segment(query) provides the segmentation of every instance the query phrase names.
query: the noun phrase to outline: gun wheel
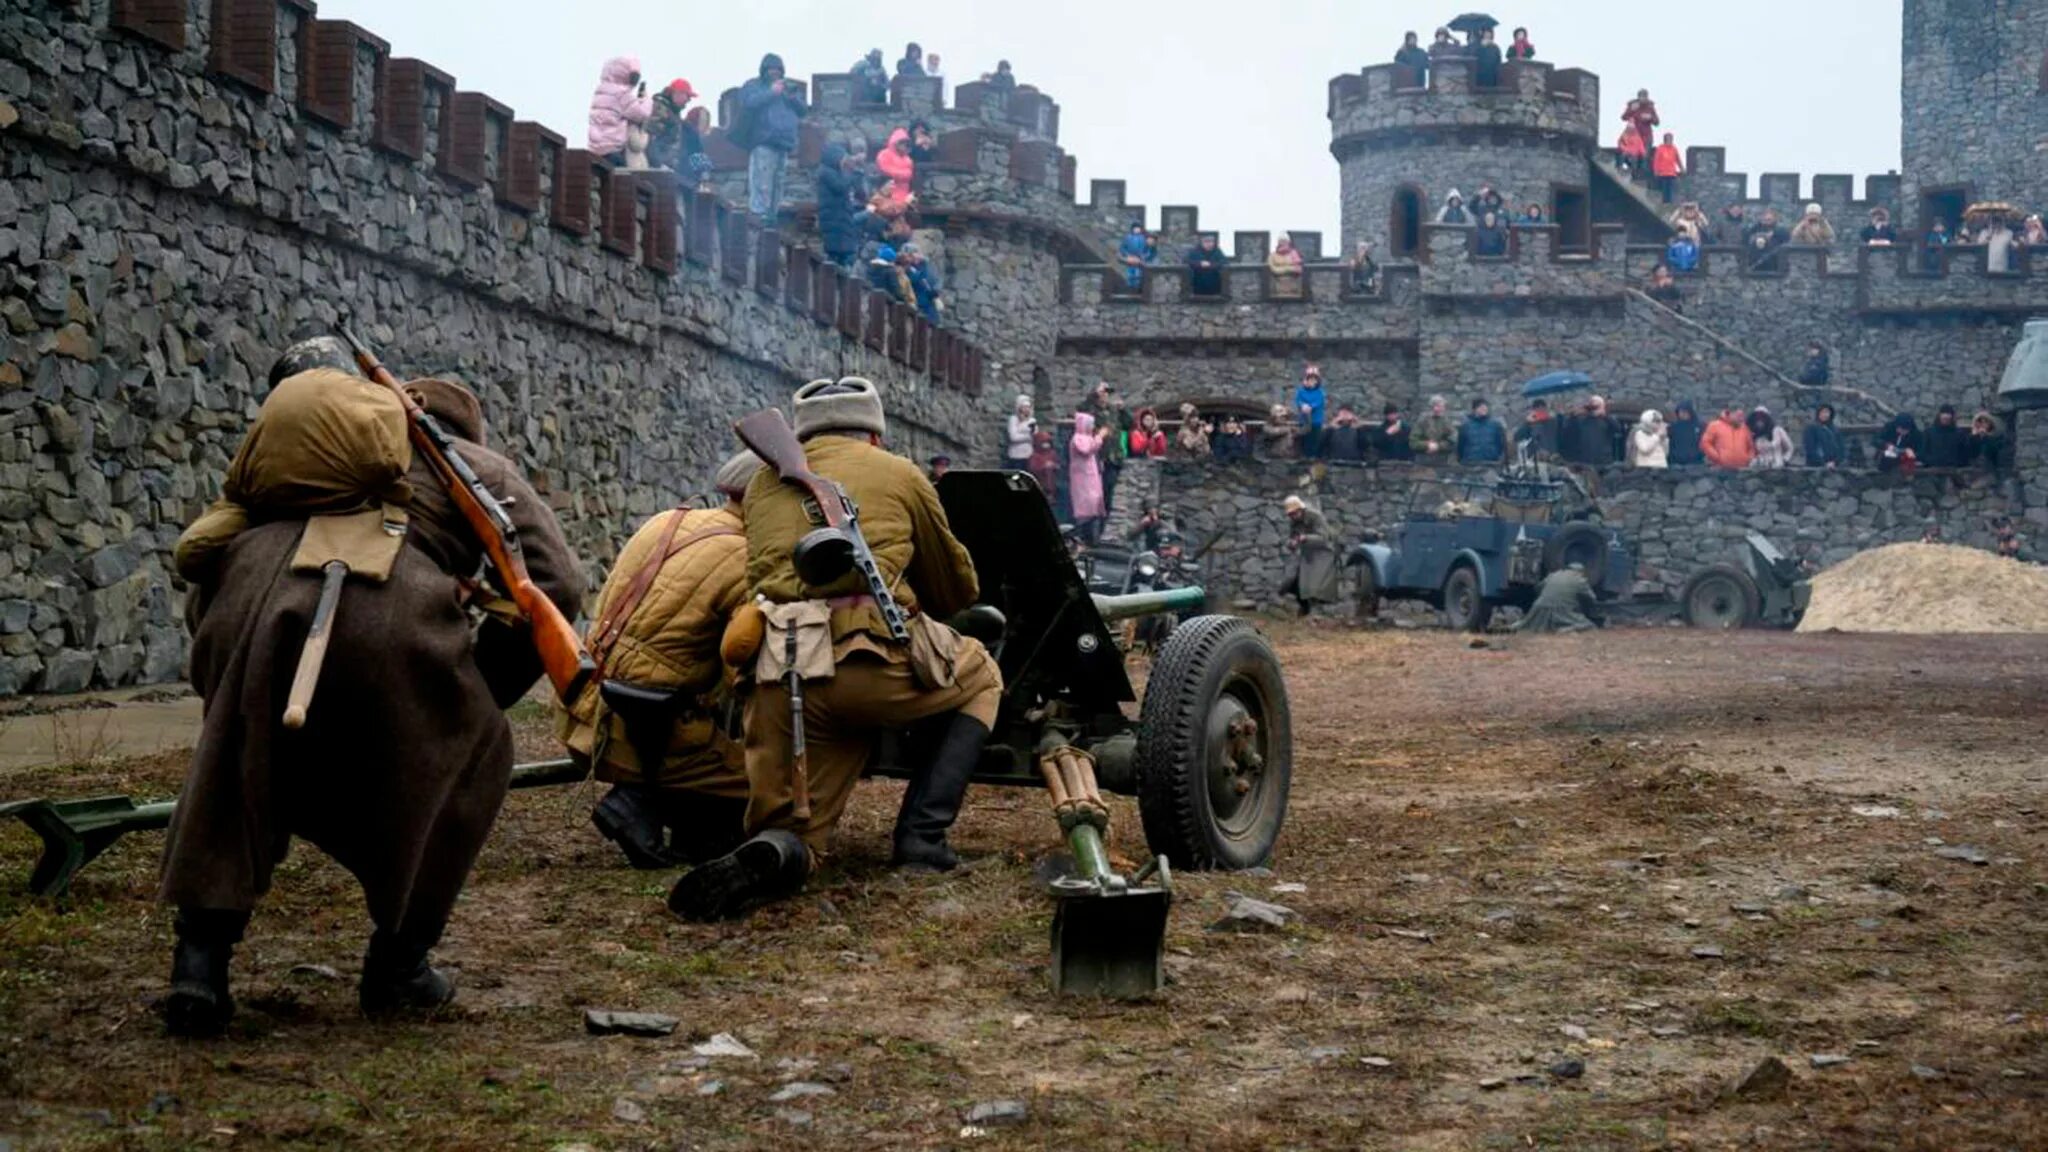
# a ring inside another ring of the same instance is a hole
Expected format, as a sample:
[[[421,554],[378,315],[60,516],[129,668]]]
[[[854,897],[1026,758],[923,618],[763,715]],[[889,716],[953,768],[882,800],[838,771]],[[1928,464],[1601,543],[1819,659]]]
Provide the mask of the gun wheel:
[[[1144,697],[1136,765],[1140,810],[1149,847],[1181,868],[1235,870],[1258,866],[1270,858],[1284,820],[1291,778],[1291,728],[1285,684],[1274,651],[1249,622],[1234,617],[1204,616],[1185,622],[1168,637],[1151,669]]]
[[[1681,594],[1681,603],[1686,623],[1695,628],[1725,630],[1753,627],[1758,623],[1761,612],[1761,596],[1755,582],[1746,571],[1732,565],[1718,564],[1704,569],[1689,579]]]

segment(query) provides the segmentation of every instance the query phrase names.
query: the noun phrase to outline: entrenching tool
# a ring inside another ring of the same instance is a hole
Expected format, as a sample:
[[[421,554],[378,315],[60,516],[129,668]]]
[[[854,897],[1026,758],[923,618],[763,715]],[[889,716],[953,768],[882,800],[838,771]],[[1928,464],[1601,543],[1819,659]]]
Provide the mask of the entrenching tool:
[[[39,837],[43,848],[30,876],[29,891],[36,896],[57,896],[63,894],[76,874],[129,832],[161,830],[169,825],[176,806],[175,800],[140,804],[125,795],[61,801],[39,799],[0,804],[0,818],[16,817]],[[514,790],[581,783],[588,773],[566,759],[516,766],[512,772],[510,786]]]
[[[333,560],[324,565],[322,589],[297,666],[282,719],[284,728],[295,730],[303,728],[324,661],[339,600],[349,573],[349,566],[341,560]]]

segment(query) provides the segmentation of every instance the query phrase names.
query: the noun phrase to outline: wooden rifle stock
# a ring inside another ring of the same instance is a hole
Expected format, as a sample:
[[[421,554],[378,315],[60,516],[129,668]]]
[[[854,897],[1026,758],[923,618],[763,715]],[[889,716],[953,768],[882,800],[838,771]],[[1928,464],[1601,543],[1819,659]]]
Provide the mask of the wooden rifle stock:
[[[526,567],[516,527],[503,507],[459,453],[452,439],[354,333],[343,331],[360,368],[369,379],[391,390],[399,398],[407,417],[409,438],[416,451],[426,460],[478,540],[507,595],[528,624],[547,677],[563,703],[573,703],[596,672],[595,664],[570,620],[537,586]]]

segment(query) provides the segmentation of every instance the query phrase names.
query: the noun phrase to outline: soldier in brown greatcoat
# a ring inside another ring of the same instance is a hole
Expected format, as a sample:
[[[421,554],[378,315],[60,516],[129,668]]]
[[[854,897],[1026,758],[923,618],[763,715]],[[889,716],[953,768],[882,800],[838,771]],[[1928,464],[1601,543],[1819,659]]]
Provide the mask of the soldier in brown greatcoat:
[[[374,928],[362,967],[359,1000],[366,1013],[434,1009],[453,997],[453,984],[427,962],[508,790],[513,738],[503,710],[533,686],[542,668],[522,625],[472,617],[466,580],[478,572],[483,549],[423,459],[411,463],[404,534],[384,583],[347,581],[311,712],[300,730],[281,724],[285,699],[322,586],[321,578],[291,570],[309,520],[257,515],[195,579],[187,610],[194,637],[190,681],[206,702],[201,736],[170,828],[162,869],[161,898],[178,909],[171,989],[163,1004],[168,1028],[181,1036],[219,1033],[232,1015],[228,960],[294,835],[310,841],[356,875]],[[510,461],[486,448],[480,407],[472,393],[443,381],[418,381],[407,387],[453,436],[480,478],[502,499],[521,536],[531,575],[550,600],[573,618],[583,595],[577,565],[551,512]],[[325,338],[294,346],[271,371],[272,386],[313,368],[353,374],[353,359],[340,341]]]

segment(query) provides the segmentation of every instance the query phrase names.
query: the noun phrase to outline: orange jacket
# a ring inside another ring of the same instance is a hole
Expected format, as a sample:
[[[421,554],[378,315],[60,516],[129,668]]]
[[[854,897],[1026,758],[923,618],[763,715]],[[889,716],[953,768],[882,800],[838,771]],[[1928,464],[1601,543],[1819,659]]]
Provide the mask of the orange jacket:
[[[1658,178],[1670,177],[1674,178],[1682,175],[1683,171],[1679,150],[1676,145],[1664,144],[1657,147],[1652,158],[1652,174]]]
[[[1708,463],[1716,467],[1737,470],[1748,468],[1756,456],[1754,437],[1745,425],[1718,418],[1711,423],[1701,439],[1701,450]]]

